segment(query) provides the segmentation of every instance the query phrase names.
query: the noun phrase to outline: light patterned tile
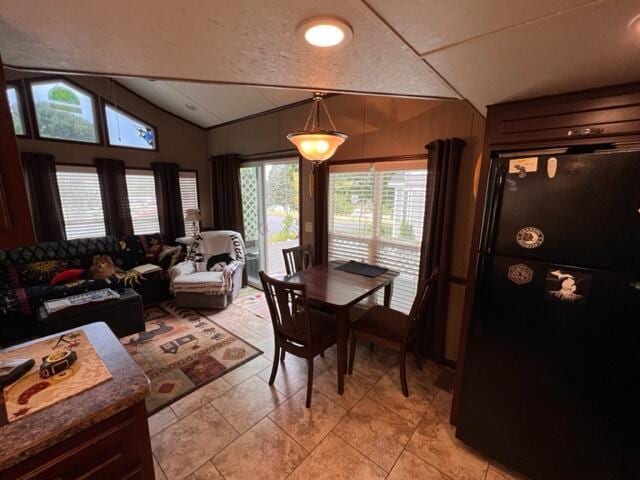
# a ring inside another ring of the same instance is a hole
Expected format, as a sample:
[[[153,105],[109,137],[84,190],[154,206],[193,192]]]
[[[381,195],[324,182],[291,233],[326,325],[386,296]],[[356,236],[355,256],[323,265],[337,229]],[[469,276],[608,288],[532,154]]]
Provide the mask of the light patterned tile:
[[[224,480],[223,476],[220,474],[211,461],[208,461],[201,467],[193,473],[188,476],[185,480]]]
[[[395,352],[376,346],[371,350],[368,343],[359,342],[356,348],[356,352],[354,364],[354,371],[360,374],[371,378],[376,381],[384,375],[393,367],[398,363],[399,355]]]
[[[262,351],[263,351],[263,356],[270,361],[272,362],[275,348],[275,342],[273,336],[269,336],[271,337],[266,337],[255,343],[254,346]]]
[[[451,480],[451,479],[407,450],[405,450],[401,455],[386,480],[414,480],[418,479],[423,480]]]
[[[470,448],[454,437],[454,426],[449,424],[447,418],[439,416],[436,410],[430,407],[422,418],[417,428],[406,447],[410,451],[434,467],[457,480],[483,480],[488,466],[488,459]]]
[[[413,433],[415,425],[382,407],[365,397],[358,403],[336,427],[333,432],[388,472],[390,471]]]
[[[178,417],[175,414],[171,409],[167,407],[148,418],[149,432],[151,437],[155,435],[167,427],[174,423],[178,421]]]
[[[288,479],[293,480],[327,480],[384,479],[386,475],[385,471],[334,434],[330,433],[313,451],[293,473]]]
[[[299,443],[309,451],[313,450],[331,430],[346,414],[346,410],[335,403],[319,392],[314,391],[312,395],[312,404],[310,408],[306,408],[306,389],[302,389],[272,412],[269,417]]]
[[[224,375],[223,378],[232,385],[238,385],[265,368],[272,363],[263,356],[259,356]]]
[[[214,457],[213,462],[226,480],[263,479],[267,480],[284,479],[298,466],[306,456],[307,452],[268,418],[264,418],[234,442]]]
[[[153,465],[155,477],[155,480],[167,480],[167,479],[159,464],[155,458],[154,456],[153,459]]]
[[[180,418],[184,417],[204,406],[223,393],[232,388],[232,385],[223,378],[219,378],[199,388],[190,394],[171,404],[171,408],[176,415]]]
[[[212,401],[212,405],[240,432],[243,433],[267,415],[287,398],[276,389],[270,386],[260,378],[254,376],[220,396]]]
[[[395,369],[390,371],[380,379],[372,389],[368,392],[367,397],[372,400],[411,422],[417,424],[438,391],[433,387],[427,387],[422,383],[408,380],[409,397],[404,397],[402,392],[399,372]]]
[[[274,385],[279,391],[288,396],[293,394],[307,385],[307,376],[308,370],[306,358],[305,359],[288,354],[284,362],[279,362],[278,369]],[[325,371],[327,367],[319,356],[314,359],[314,378],[316,378]],[[272,361],[270,366],[257,373],[259,377],[268,382],[271,374],[272,366]]]
[[[171,425],[151,439],[153,453],[169,480],[181,479],[195,471],[209,459],[237,438],[238,434],[228,422],[209,404]]]
[[[432,402],[431,407],[437,412],[440,417],[447,419],[451,416],[452,400],[452,393],[447,392],[443,390],[438,390],[437,394]]]
[[[322,374],[314,379],[314,388],[326,395],[330,399],[334,401],[348,410],[352,408],[367,392],[373,386],[374,382],[371,378],[359,375],[356,371],[353,375],[345,375],[345,386],[343,395],[338,394],[337,387],[337,365],[332,365]]]

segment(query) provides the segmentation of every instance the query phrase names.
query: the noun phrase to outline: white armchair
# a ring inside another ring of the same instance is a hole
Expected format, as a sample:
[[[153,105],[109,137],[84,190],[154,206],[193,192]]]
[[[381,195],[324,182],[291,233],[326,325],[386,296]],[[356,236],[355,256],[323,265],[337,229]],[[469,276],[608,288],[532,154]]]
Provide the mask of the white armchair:
[[[176,265],[169,272],[172,283],[172,289],[175,294],[177,306],[188,308],[224,308],[236,298],[242,285],[242,279],[245,261],[245,248],[243,240],[239,233],[231,231],[213,231],[199,233],[195,247],[195,252],[200,261],[187,260]]]

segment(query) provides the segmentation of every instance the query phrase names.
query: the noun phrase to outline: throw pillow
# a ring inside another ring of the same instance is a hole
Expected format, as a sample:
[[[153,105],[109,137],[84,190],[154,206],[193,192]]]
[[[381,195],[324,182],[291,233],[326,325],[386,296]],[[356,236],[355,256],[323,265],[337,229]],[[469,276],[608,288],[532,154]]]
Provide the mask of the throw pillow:
[[[234,260],[227,252],[222,254],[214,255],[208,258],[206,266],[207,271],[222,271],[229,264]]]
[[[157,264],[158,263],[160,254],[163,248],[163,244],[156,244],[150,247],[145,255],[146,261],[149,263]]]
[[[50,283],[52,285],[56,285],[71,282],[80,279],[84,275],[85,269],[69,269],[61,272],[55,275],[52,279]]]
[[[172,267],[179,262],[182,255],[182,246],[168,246],[164,245],[159,255],[158,260],[158,265],[164,269],[168,270]]]

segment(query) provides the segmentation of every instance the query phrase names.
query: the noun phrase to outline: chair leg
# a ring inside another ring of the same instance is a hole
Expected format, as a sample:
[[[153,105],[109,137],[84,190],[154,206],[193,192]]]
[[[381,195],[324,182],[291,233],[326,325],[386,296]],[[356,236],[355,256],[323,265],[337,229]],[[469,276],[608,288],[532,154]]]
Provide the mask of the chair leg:
[[[274,351],[274,355],[272,369],[269,381],[269,385],[273,385],[273,384],[275,380],[278,369],[278,360],[280,356],[280,352],[281,348],[277,343]],[[282,349],[282,353],[284,354],[284,349]]]
[[[308,369],[307,391],[306,402],[306,408],[311,408],[311,402],[313,383],[313,358],[307,359]]]
[[[354,364],[355,359],[356,343],[357,339],[355,331],[351,331],[351,338],[349,356],[348,374],[352,376]]]
[[[404,349],[401,353],[400,361],[400,365],[401,383],[403,395],[407,398],[409,396],[406,373],[406,352]]]
[[[285,357],[286,353],[284,349],[282,349],[280,356],[280,361],[285,361]]]

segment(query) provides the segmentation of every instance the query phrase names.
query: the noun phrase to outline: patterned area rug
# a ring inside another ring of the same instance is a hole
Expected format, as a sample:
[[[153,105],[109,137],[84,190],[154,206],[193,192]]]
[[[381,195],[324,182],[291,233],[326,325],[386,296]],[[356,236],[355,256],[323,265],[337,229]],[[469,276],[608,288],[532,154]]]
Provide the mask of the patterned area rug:
[[[119,339],[135,361],[139,364],[151,381],[151,392],[146,401],[147,411],[151,414],[261,354],[261,351],[220,326],[209,318],[194,310],[177,308],[173,300],[145,308],[146,322],[146,331]]]
[[[254,314],[255,315],[268,320],[271,318],[265,296],[263,292],[252,288],[249,293],[241,296],[234,300],[234,304]]]

